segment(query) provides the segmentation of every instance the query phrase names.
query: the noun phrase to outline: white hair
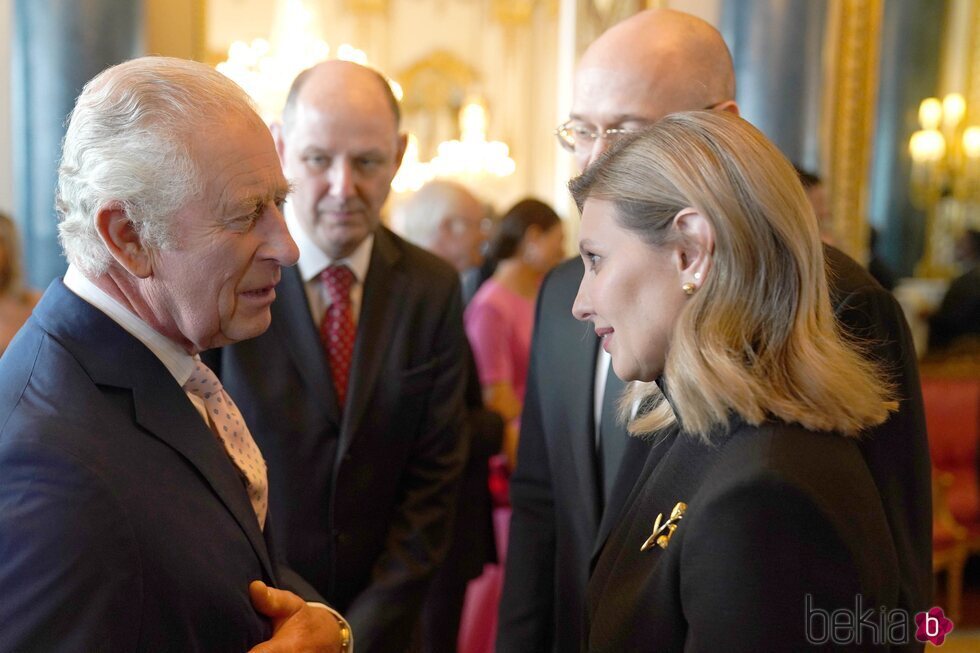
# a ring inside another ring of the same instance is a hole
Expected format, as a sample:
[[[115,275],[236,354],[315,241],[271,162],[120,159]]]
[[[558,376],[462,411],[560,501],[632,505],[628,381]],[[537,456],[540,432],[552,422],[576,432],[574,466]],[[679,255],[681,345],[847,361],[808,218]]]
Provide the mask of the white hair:
[[[160,249],[175,246],[170,220],[175,213],[202,192],[204,170],[199,170],[191,150],[195,136],[233,117],[262,124],[245,92],[228,78],[202,63],[163,57],[143,57],[108,68],[85,85],[70,116],[64,141],[59,171],[56,207],[59,217],[59,238],[67,259],[91,277],[104,274],[113,260],[97,232],[95,218],[102,209],[115,205],[126,213],[145,246]]]
[[[399,226],[406,240],[425,249],[431,249],[436,240],[443,221],[452,216],[461,197],[472,198],[472,194],[462,185],[448,180],[435,180],[429,182],[396,209],[396,215],[392,218]]]

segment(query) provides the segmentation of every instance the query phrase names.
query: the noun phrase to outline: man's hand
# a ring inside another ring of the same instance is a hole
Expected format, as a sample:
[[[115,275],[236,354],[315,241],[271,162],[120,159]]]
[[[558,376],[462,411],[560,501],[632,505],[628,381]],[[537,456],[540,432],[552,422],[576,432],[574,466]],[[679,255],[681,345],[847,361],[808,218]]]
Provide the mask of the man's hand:
[[[292,652],[341,653],[341,636],[339,623],[331,612],[322,608],[309,606],[303,599],[291,592],[271,588],[260,581],[254,581],[248,586],[252,602],[256,610],[270,619],[273,625],[273,635],[271,639],[251,649],[250,653],[288,653]]]

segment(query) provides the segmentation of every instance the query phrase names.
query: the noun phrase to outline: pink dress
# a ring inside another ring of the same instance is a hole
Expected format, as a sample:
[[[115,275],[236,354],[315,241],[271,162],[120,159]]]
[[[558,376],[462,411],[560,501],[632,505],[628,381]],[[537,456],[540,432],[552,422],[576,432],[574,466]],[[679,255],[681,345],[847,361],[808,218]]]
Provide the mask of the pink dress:
[[[506,288],[492,278],[484,283],[473,297],[464,314],[464,323],[477,365],[481,385],[485,387],[498,382],[509,382],[514,389],[518,400],[522,403],[524,397],[534,316],[534,302]]]
[[[464,314],[465,328],[474,353],[481,385],[486,386],[505,381],[511,384],[519,401],[523,404],[534,317],[534,302],[506,288],[491,278],[483,284],[474,296]],[[462,653],[492,653],[495,646],[498,603],[502,586],[511,509],[507,500],[506,465],[501,456],[491,460],[491,489],[495,504],[493,519],[499,564],[486,566],[483,574],[469,584],[462,614],[458,650]]]

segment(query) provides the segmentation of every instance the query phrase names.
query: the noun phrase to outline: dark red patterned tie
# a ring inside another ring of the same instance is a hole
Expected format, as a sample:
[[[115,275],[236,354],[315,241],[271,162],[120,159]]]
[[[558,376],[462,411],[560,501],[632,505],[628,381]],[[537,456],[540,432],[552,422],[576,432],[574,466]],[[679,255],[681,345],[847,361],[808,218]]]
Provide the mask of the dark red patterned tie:
[[[351,363],[356,333],[354,324],[350,290],[355,280],[353,272],[346,265],[331,265],[320,274],[331,302],[325,313],[320,330],[321,339],[328,355],[328,360],[339,405],[342,411],[345,404]]]

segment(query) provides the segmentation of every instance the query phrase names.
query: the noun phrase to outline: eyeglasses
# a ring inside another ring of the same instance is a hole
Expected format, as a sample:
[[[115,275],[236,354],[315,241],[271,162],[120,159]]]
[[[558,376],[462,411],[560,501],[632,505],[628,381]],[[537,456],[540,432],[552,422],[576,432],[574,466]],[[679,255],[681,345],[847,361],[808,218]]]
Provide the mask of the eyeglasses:
[[[622,136],[643,130],[644,126],[633,128],[609,128],[601,130],[586,124],[570,119],[558,127],[555,132],[559,142],[564,149],[571,152],[592,147],[596,140],[600,138],[605,139],[611,143]]]
[[[638,132],[650,127],[653,123],[643,124],[628,128],[618,127],[603,129],[599,129],[574,119],[570,119],[561,125],[555,130],[555,134],[563,148],[570,152],[591,148],[597,139],[602,138],[611,143],[625,135]],[[700,110],[713,110],[726,101],[720,101],[704,107]]]

